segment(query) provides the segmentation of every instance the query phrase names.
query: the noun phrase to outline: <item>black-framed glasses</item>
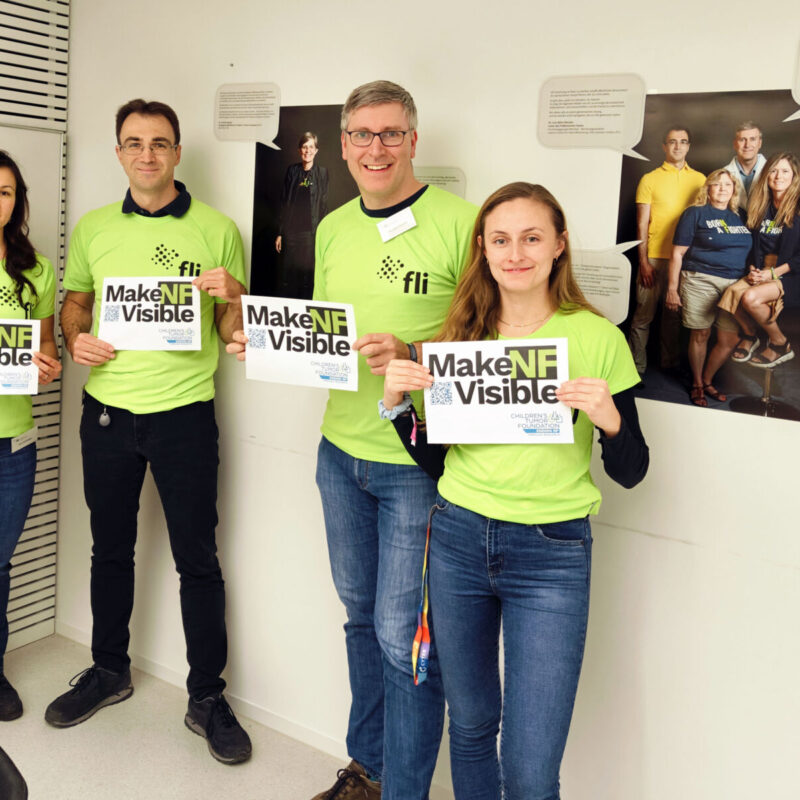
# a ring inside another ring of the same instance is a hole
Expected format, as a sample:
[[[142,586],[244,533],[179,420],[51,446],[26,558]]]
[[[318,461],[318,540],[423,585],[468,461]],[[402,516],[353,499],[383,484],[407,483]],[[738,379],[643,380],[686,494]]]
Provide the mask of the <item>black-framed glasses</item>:
[[[359,147],[367,147],[372,144],[373,140],[377,136],[385,147],[398,147],[403,143],[405,136],[410,131],[394,130],[375,132],[364,130],[356,130],[354,131],[346,131],[353,145]]]
[[[164,155],[171,150],[176,150],[178,145],[165,142],[157,142],[150,143],[147,147],[153,155]],[[139,155],[143,153],[145,149],[145,145],[139,141],[118,145],[122,151],[129,155]]]

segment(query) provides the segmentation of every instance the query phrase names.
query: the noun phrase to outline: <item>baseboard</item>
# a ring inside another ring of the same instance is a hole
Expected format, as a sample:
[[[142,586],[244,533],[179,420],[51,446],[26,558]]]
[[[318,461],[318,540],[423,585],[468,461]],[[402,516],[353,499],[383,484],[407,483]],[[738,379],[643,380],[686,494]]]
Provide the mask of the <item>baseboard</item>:
[[[345,743],[288,719],[226,690],[226,696],[234,711],[280,733],[346,762],[348,758]],[[131,653],[132,666],[161,680],[181,688],[185,687],[185,675],[153,660]],[[89,647],[91,643],[91,633],[56,620],[56,633],[66,638]],[[430,800],[453,800],[454,796],[452,791],[449,787],[436,783],[431,787]]]

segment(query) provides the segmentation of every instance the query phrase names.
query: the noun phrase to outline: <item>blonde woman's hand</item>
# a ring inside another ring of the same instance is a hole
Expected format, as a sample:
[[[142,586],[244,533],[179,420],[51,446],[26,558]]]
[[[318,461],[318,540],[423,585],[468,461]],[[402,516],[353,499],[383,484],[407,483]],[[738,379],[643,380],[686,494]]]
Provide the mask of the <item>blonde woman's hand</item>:
[[[434,381],[428,367],[407,359],[393,359],[386,365],[383,400],[385,408],[390,409],[396,406],[402,401],[404,393],[430,387]]]

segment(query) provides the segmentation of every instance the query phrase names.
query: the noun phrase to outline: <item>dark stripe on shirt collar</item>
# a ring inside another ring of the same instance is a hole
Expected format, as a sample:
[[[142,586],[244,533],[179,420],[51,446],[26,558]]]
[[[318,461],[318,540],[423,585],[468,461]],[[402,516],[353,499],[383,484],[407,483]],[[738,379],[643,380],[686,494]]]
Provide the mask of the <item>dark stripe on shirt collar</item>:
[[[179,195],[168,204],[154,212],[150,212],[140,207],[132,197],[130,188],[126,193],[122,206],[122,213],[127,214],[134,213],[146,217],[162,217],[167,216],[182,217],[189,209],[191,202],[191,196],[182,182],[175,180],[174,183]]]
[[[426,185],[405,200],[397,204],[387,208],[381,209],[367,209],[364,204],[363,197],[360,202],[361,209],[367,216],[375,218],[387,218],[412,205],[417,200],[418,200],[427,189],[429,185]]]

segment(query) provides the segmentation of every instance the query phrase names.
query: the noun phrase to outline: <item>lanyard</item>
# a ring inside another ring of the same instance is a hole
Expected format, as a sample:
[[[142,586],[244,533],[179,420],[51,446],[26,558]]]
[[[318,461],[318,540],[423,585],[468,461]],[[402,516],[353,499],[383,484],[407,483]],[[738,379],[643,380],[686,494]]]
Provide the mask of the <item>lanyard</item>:
[[[421,594],[418,612],[418,627],[412,644],[412,670],[414,677],[414,684],[418,685],[427,679],[429,657],[431,642],[430,631],[428,621],[429,601],[428,580],[428,565],[430,545],[431,521],[435,506],[429,512],[423,568]]]

